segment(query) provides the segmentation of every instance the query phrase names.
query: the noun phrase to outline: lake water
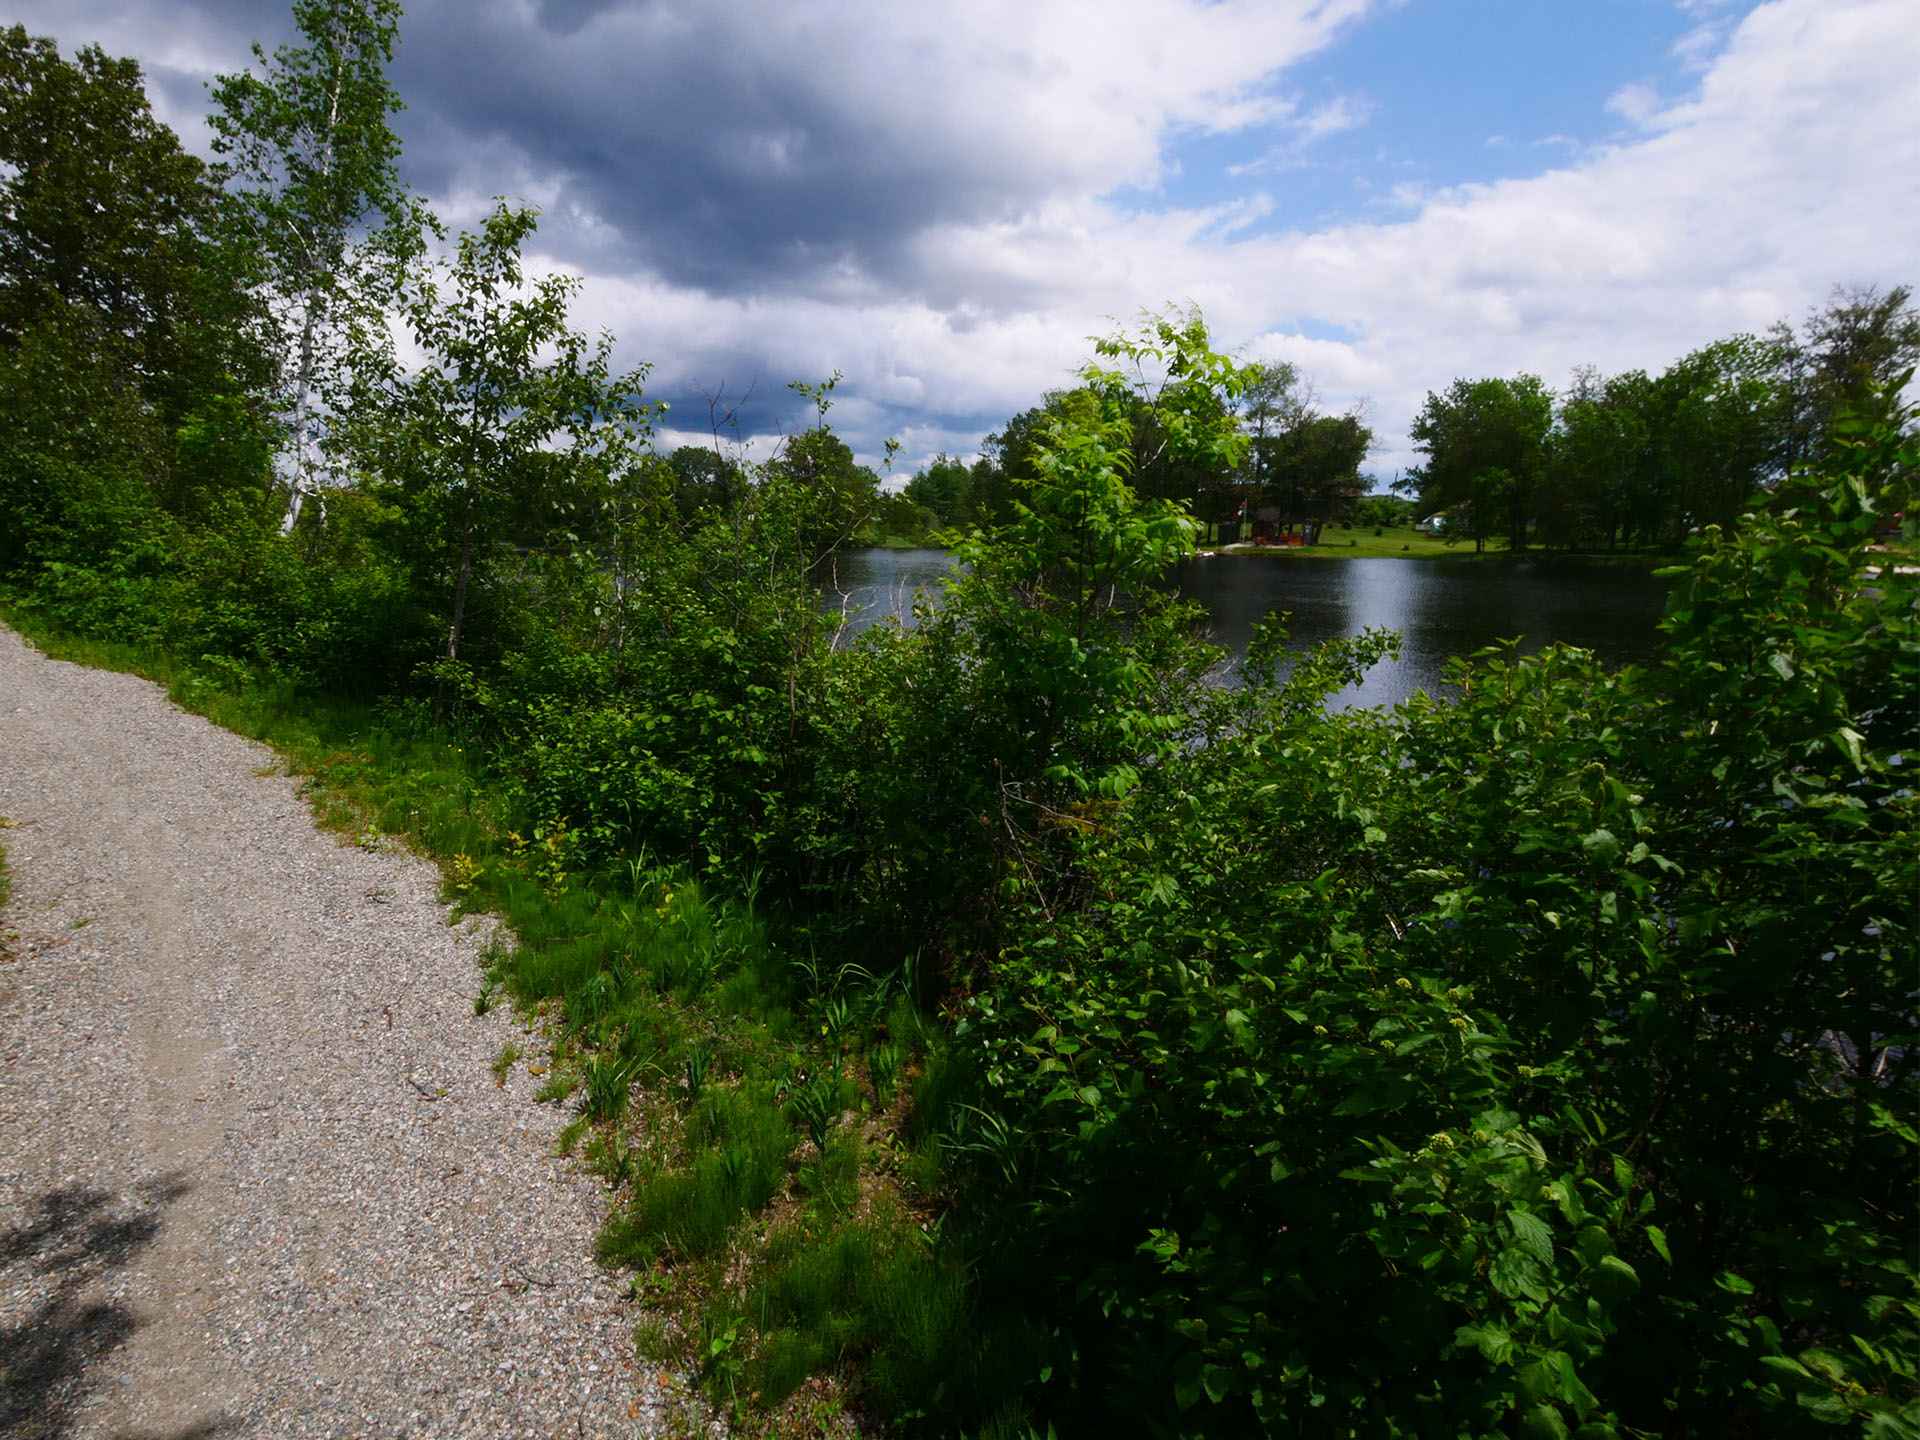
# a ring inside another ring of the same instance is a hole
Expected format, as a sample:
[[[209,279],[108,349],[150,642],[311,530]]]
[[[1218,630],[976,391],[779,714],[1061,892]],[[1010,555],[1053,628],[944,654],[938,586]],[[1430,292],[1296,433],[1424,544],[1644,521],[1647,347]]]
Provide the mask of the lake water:
[[[1277,610],[1290,613],[1290,650],[1378,627],[1402,634],[1401,659],[1376,666],[1362,685],[1336,699],[1337,707],[1396,704],[1419,689],[1442,693],[1441,676],[1448,659],[1515,637],[1528,654],[1554,642],[1590,648],[1606,665],[1646,664],[1655,656],[1667,584],[1643,567],[1502,559],[1474,561],[1252,555],[1206,555],[1184,563],[1174,577],[1182,594],[1203,604],[1212,618],[1213,640],[1241,653],[1256,621]],[[847,612],[850,632],[910,611],[914,591],[937,589],[951,562],[943,550],[874,550],[842,553],[826,602]]]

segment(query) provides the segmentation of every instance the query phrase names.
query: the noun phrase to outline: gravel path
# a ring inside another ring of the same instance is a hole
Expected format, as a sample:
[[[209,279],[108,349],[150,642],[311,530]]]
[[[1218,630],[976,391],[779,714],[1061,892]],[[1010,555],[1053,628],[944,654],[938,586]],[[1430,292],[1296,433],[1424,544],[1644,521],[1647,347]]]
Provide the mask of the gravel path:
[[[482,921],[449,927],[432,866],[402,853],[369,853],[318,831],[270,752],[179,710],[146,681],[47,660],[0,627],[0,804],[15,893],[0,928],[19,932],[0,968],[0,1437],[172,1440],[219,1436],[630,1436],[680,1428],[677,1382],[636,1372],[630,1332],[640,1313],[623,1282],[592,1263],[591,1243],[606,1206],[601,1185],[551,1157],[561,1109],[535,1103],[525,1061],[500,1088],[488,1065],[507,1038],[527,1040],[504,1007],[475,1018]]]

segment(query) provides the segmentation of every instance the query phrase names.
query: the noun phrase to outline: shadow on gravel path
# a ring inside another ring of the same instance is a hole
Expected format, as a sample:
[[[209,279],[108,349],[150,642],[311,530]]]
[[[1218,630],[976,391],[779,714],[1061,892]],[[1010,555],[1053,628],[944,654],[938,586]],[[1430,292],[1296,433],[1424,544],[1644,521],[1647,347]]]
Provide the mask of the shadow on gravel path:
[[[117,1204],[109,1193],[89,1187],[66,1187],[37,1196],[27,1222],[0,1233],[0,1291],[38,1297],[33,1309],[14,1324],[0,1325],[0,1440],[62,1440],[97,1383],[99,1366],[130,1339],[143,1323],[128,1307],[111,1299],[112,1279],[158,1236],[167,1209],[190,1189],[183,1178],[171,1174],[138,1186],[135,1199]],[[128,1440],[211,1440],[232,1430],[229,1423],[218,1421],[164,1437],[124,1437]]]

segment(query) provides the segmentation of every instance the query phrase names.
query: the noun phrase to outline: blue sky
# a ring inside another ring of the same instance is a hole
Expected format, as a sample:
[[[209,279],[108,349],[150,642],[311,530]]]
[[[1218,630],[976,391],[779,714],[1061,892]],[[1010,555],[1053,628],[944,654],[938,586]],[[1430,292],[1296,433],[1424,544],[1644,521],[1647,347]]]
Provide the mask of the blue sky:
[[[1179,137],[1168,148],[1169,175],[1159,183],[1121,188],[1113,200],[1148,207],[1216,205],[1259,187],[1274,194],[1276,211],[1254,230],[1302,228],[1402,217],[1413,194],[1462,184],[1537,175],[1627,133],[1629,126],[1607,103],[1630,85],[1676,94],[1694,83],[1690,61],[1676,47],[1700,29],[1700,17],[1663,0],[1467,0],[1415,0],[1350,23],[1328,45],[1276,76],[1271,88],[1295,108],[1274,123],[1229,133]]]
[[[1412,460],[1405,434],[1426,393],[1460,377],[1533,372],[1560,387],[1577,366],[1661,369],[1697,345],[1808,313],[1838,284],[1920,281],[1920,27],[1907,0],[917,0],[412,0],[396,65],[407,178],[453,225],[473,224],[502,193],[543,207],[537,261],[583,277],[578,321],[618,336],[622,363],[653,362],[651,393],[672,403],[665,442],[701,438],[710,392],[753,393],[744,421],[762,451],[805,415],[784,382],[843,372],[834,418],[863,458],[897,435],[909,469],[942,449],[957,454],[1069,377],[1092,335],[1148,306],[1199,303],[1224,348],[1302,366],[1328,409],[1361,408],[1380,439],[1371,467],[1385,479]],[[71,47],[87,40],[142,60],[161,115],[203,146],[206,79],[291,34],[285,10],[263,0],[12,0],[10,17]]]

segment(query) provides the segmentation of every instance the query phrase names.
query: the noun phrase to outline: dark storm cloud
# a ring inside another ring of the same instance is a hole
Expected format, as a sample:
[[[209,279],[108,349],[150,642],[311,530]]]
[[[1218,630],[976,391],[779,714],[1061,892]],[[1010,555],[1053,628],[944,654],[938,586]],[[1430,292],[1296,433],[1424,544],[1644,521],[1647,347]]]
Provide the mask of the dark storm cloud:
[[[410,12],[394,77],[410,107],[401,120],[413,182],[430,197],[534,188],[558,192],[543,228],[544,243],[568,259],[618,270],[645,267],[676,283],[731,293],[851,276],[897,284],[903,277],[902,246],[929,223],[982,217],[1019,200],[1005,176],[899,130],[857,103],[859,74],[823,72],[813,58],[782,51],[777,37],[750,37],[696,5],[680,11],[582,0],[547,0],[536,13],[431,0]]]
[[[539,25],[560,35],[571,35],[595,18],[621,8],[621,0],[538,0],[534,8]]]
[[[873,53],[857,56],[836,37],[858,27],[841,15],[815,22],[790,10],[717,0],[538,0],[534,3],[422,0],[407,7],[391,78],[408,106],[399,119],[409,180],[430,199],[506,193],[547,199],[542,245],[567,260],[617,272],[649,268],[670,281],[730,294],[818,282],[900,285],[905,273],[904,246],[928,224],[990,217],[1026,204],[1045,188],[1045,179],[1003,145],[970,144],[963,101],[956,134],[953,100],[922,91],[925,106],[944,105],[946,123],[923,123],[926,113],[888,116],[874,104]],[[250,0],[192,0],[138,4],[125,0],[20,0],[20,19],[71,48],[91,38],[142,59],[163,111],[192,139],[207,106],[205,75],[245,65],[250,41],[268,50],[297,38],[287,6]],[[887,56],[895,91],[917,61],[911,51]]]
[[[1029,223],[1053,206],[1081,207],[1119,183],[1150,180],[1164,130],[1257,111],[1235,108],[1289,56],[1315,43],[1375,0],[1273,0],[1251,5],[1189,0],[935,0],[914,8],[878,0],[416,0],[405,13],[392,79],[409,107],[399,119],[407,176],[418,191],[468,224],[495,193],[542,204],[541,251],[598,275],[644,276],[718,296],[799,296],[835,305],[916,304],[992,317],[1047,307],[1059,286],[1050,266],[981,264],[960,231]],[[247,43],[294,40],[288,9],[272,0],[14,0],[69,39],[93,34],[144,60],[167,118],[204,149],[205,76],[247,63]]]

